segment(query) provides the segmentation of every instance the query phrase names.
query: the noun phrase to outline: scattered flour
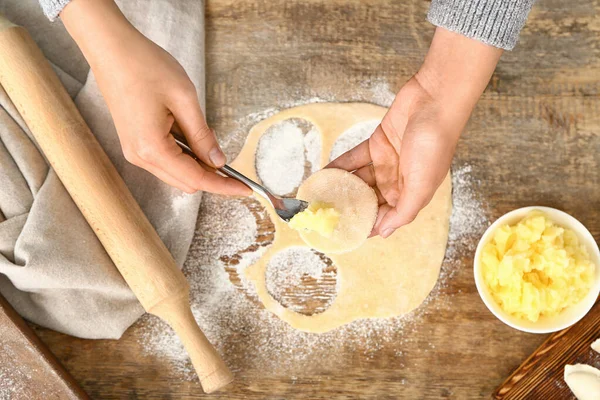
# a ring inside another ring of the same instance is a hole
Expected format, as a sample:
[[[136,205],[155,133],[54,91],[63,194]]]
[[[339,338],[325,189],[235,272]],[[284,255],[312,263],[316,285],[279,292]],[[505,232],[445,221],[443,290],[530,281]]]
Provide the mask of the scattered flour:
[[[382,80],[375,80],[367,83],[365,85],[369,90],[371,94],[371,101],[376,104],[388,107],[392,104],[396,94],[390,90],[389,85],[386,81]]]
[[[360,355],[368,360],[373,359],[380,350],[386,347],[396,354],[398,368],[406,367],[410,362],[408,347],[420,345],[411,333],[417,328],[424,315],[451,310],[452,294],[447,294],[448,282],[460,264],[460,258],[474,249],[478,237],[488,223],[484,204],[476,197],[470,166],[461,166],[454,169],[454,210],[451,218],[450,239],[446,257],[438,282],[431,294],[419,308],[406,316],[386,320],[370,319],[357,321],[325,334],[313,334],[295,330],[263,308],[255,295],[253,286],[244,280],[244,269],[258,258],[271,242],[266,234],[258,229],[257,220],[265,220],[264,211],[257,211],[243,200],[223,198],[207,194],[203,197],[196,233],[184,270],[191,285],[193,314],[209,339],[218,349],[234,372],[249,374],[255,371],[277,375],[317,372],[349,364],[353,355]],[[141,323],[140,342],[149,355],[168,360],[181,379],[195,380],[195,373],[179,340],[167,325],[154,316],[146,316]],[[307,275],[319,280],[325,275],[324,261],[311,252],[292,251],[274,263],[267,277],[270,290],[275,291],[278,285],[294,285]],[[289,271],[281,270],[283,265],[289,266]]]
[[[301,182],[304,174],[305,157],[304,156],[304,136],[302,131],[299,126],[288,120],[277,124],[269,129],[261,138],[258,144],[257,150],[256,165],[257,173],[263,184],[275,194],[282,196],[292,192]],[[280,179],[283,175],[287,179]]]
[[[472,166],[468,165],[463,165],[458,167],[454,167],[452,171],[453,198],[453,209],[450,220],[449,242],[446,254],[446,259],[451,262],[459,263],[461,257],[467,254],[473,254],[479,239],[490,224],[489,210],[486,204],[478,197],[476,188],[480,183],[472,177]]]
[[[179,215],[182,210],[189,210],[190,205],[194,200],[194,195],[188,194],[177,189],[174,189],[171,198],[172,198],[171,202],[172,210],[175,215]]]
[[[320,163],[321,151],[322,145],[320,132],[312,125],[311,128],[306,134],[304,138],[304,143],[306,151],[306,156],[307,160],[310,165],[312,174],[320,169]]]
[[[410,333],[430,329],[421,322],[424,316],[452,310],[452,296],[458,295],[448,290],[450,280],[461,265],[461,259],[473,252],[478,239],[489,223],[486,205],[478,198],[470,165],[460,165],[453,168],[453,208],[447,252],[436,287],[420,307],[406,316],[389,319],[362,319],[321,335],[295,330],[262,307],[251,284],[244,279],[244,271],[272,244],[272,228],[264,210],[253,200],[230,199],[208,194],[203,195],[195,236],[183,270],[191,285],[192,312],[209,340],[215,345],[232,370],[247,377],[256,374],[286,375],[309,374],[350,365],[355,357],[362,357],[369,362],[385,347],[387,354],[395,354],[397,368],[417,365],[415,359],[410,357],[411,349],[435,347],[430,343],[421,343],[423,336]],[[301,284],[306,277],[335,285],[335,273],[323,258],[311,251],[292,249],[271,261],[266,278],[269,291],[273,293],[282,288]],[[195,373],[179,340],[167,325],[154,316],[146,315],[140,323],[140,343],[149,355],[171,363],[175,372],[183,379],[195,380]],[[264,144],[262,152],[275,145],[278,152],[288,154],[285,164],[289,168],[291,159],[299,164],[308,159],[311,171],[315,170],[320,152],[318,133],[311,127],[305,134],[296,126],[281,123],[277,135],[285,135],[288,144],[279,140]],[[368,121],[347,130],[333,151],[342,153],[367,137],[380,121]],[[263,154],[259,173],[270,188],[279,193],[291,191],[279,177],[266,177],[264,170],[281,161],[277,158],[268,158]],[[372,98],[348,99],[352,101],[370,101],[389,106],[394,96],[385,83],[379,81],[371,88]],[[270,108],[241,120],[236,140],[242,142],[248,129],[257,122],[276,113],[280,109]],[[321,97],[301,100],[293,104],[283,104],[281,109],[311,102],[336,101],[332,98]],[[294,186],[300,183],[302,170],[294,171]]]
[[[330,155],[330,161],[335,159],[345,152],[356,146],[370,137],[381,121],[379,120],[370,120],[356,124],[341,134],[335,142]]]
[[[0,400],[10,400],[14,398],[23,398],[26,386],[26,382],[31,381],[30,377],[25,375],[23,371],[13,366],[8,365],[0,367]]]
[[[8,336],[8,346],[0,347],[0,400],[34,399],[34,397],[48,399],[57,399],[64,395],[62,383],[59,378],[53,379],[53,372],[45,365],[45,361],[39,353],[27,341],[23,336],[16,337],[14,332],[3,332],[3,328],[11,330],[10,326],[0,327],[0,336]],[[23,356],[28,361],[23,362]],[[17,350],[17,344],[21,345]]]
[[[310,173],[314,172],[319,169],[319,163],[321,150],[320,135],[312,125],[305,135],[300,124],[293,120],[286,120],[270,127],[260,139],[257,148],[256,165],[257,173],[263,184],[275,194],[282,196],[291,194],[299,185],[305,176],[305,166],[307,160],[310,165]]]
[[[265,277],[268,291],[281,305],[296,312],[308,315],[315,314],[325,311],[337,296],[338,282],[336,278],[337,272],[330,259],[324,255],[306,247],[291,247],[276,254],[269,262]]]
[[[261,111],[248,113],[246,116],[236,121],[231,133],[220,138],[221,145],[229,159],[233,159],[243,145],[248,131],[252,126],[282,110],[306,104],[328,102],[340,102],[339,96],[330,91],[325,88],[323,92],[319,92],[317,96],[308,96],[304,93],[294,93],[294,101],[285,101],[279,102],[279,107],[269,107]],[[395,92],[391,90],[387,81],[383,79],[370,79],[365,81],[353,91],[344,96],[343,102],[366,102],[375,104],[386,107],[391,105],[395,97]]]
[[[267,289],[272,293],[277,290],[277,286],[286,286],[301,285],[301,276],[307,275],[316,279],[321,278],[327,265],[316,253],[305,247],[292,247],[278,253],[271,259],[267,268]]]

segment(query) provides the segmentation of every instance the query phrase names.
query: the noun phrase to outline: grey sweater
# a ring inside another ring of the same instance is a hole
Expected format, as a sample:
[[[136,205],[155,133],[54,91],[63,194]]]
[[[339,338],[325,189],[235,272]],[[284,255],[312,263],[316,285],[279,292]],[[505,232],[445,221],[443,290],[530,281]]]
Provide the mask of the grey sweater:
[[[433,24],[502,49],[511,50],[515,45],[518,39],[519,33],[535,0],[432,0],[428,15],[429,21]],[[56,18],[62,9],[70,0],[39,0],[45,14],[52,20]]]

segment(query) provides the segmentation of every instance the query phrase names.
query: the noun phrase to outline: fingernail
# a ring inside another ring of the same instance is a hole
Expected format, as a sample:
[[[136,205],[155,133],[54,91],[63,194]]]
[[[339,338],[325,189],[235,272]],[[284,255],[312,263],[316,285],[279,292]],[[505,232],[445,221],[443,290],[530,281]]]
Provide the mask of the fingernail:
[[[386,238],[392,235],[394,231],[395,230],[390,228],[383,231],[381,235],[384,238]]]
[[[374,227],[379,227],[379,225],[387,213],[383,212],[380,211],[377,216],[376,219],[376,223],[375,221]]]
[[[218,167],[222,167],[226,162],[226,158],[220,148],[216,147],[214,147],[209,153],[209,157],[214,166]]]

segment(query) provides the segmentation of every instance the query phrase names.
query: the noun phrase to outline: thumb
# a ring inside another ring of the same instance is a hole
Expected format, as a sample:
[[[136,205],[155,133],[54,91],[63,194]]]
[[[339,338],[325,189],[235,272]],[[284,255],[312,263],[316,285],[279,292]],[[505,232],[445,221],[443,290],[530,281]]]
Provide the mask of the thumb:
[[[386,238],[393,234],[395,230],[412,222],[417,216],[420,211],[430,200],[431,196],[430,191],[423,188],[412,188],[406,185],[403,189],[398,202],[395,207],[387,212],[379,224],[378,232],[381,237]]]
[[[197,97],[195,90],[192,94],[188,95],[181,100],[174,103],[170,107],[176,122],[180,128],[190,146],[196,155],[206,164],[212,167],[218,168],[223,166],[226,162],[226,158],[217,141],[214,131],[209,128],[201,109]]]

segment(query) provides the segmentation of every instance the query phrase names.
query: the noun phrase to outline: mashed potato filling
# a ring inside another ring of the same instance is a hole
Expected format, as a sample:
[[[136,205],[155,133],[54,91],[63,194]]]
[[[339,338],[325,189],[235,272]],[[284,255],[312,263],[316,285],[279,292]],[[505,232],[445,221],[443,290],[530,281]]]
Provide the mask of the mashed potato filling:
[[[556,225],[542,212],[533,212],[515,225],[504,225],[497,229],[491,241],[484,246],[481,258],[483,278],[493,297],[503,310],[515,316],[535,322],[542,316],[554,316],[564,309],[581,301],[588,293],[593,283],[595,266],[591,261],[586,248],[582,245],[574,232]]]
[[[309,204],[307,209],[297,214],[290,220],[289,225],[292,228],[296,230],[307,230],[316,232],[322,236],[326,237],[330,237],[337,226],[340,218],[340,213],[331,206],[325,203],[314,202]]]

